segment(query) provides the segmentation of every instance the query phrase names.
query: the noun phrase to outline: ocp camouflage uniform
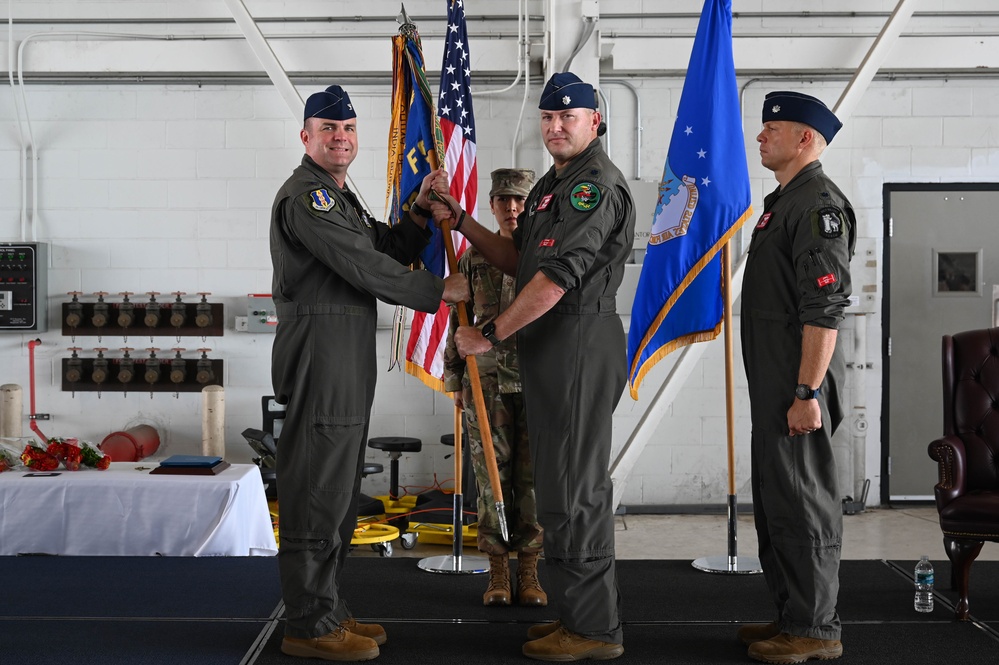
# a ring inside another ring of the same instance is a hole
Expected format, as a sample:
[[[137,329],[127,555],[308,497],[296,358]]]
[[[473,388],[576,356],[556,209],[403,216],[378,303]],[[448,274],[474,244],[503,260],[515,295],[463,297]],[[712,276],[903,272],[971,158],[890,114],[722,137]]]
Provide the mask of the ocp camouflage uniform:
[[[451,313],[451,331],[444,357],[444,381],[447,392],[462,391],[471,458],[478,489],[478,548],[487,554],[500,555],[512,550],[520,552],[539,552],[542,547],[542,529],[538,523],[526,419],[516,348],[516,336],[512,336],[493,349],[475,357],[489,420],[510,535],[509,547],[501,538],[498,516],[483,449],[478,417],[475,410],[470,380],[466,372],[466,363],[458,354],[453,341],[453,333],[458,324],[456,311]],[[492,320],[512,302],[515,296],[515,279],[487,263],[477,250],[469,248],[460,259],[458,269],[468,278],[473,304],[473,323],[477,325]]]

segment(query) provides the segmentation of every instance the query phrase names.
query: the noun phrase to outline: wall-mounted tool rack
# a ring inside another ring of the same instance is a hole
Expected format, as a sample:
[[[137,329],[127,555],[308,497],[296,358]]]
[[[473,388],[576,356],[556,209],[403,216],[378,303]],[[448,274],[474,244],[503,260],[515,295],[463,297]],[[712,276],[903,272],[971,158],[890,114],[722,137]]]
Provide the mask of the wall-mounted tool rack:
[[[182,358],[183,348],[172,348],[173,355],[157,356],[159,349],[154,347],[145,349],[148,354],[139,358],[129,353],[134,350],[128,347],[121,349],[121,357],[108,357],[103,353],[109,349],[101,347],[93,349],[94,356],[80,357],[80,347],[70,347],[71,356],[61,360],[62,391],[71,392],[166,392],[170,393],[199,392],[207,385],[223,385],[224,360],[208,358],[209,349],[199,349],[200,357]]]
[[[185,302],[182,297],[188,294],[182,292],[172,292],[173,300],[158,301],[156,297],[160,292],[147,292],[148,300],[138,301],[129,299],[133,292],[120,292],[121,299],[113,302],[106,300],[107,292],[95,292],[91,297],[97,300],[81,300],[82,292],[68,292],[72,299],[62,304],[62,335],[67,336],[106,336],[141,337],[172,336],[176,337],[191,336],[201,337],[220,336],[224,334],[224,309],[222,303],[212,303],[207,300],[208,292],[200,292],[200,301]]]

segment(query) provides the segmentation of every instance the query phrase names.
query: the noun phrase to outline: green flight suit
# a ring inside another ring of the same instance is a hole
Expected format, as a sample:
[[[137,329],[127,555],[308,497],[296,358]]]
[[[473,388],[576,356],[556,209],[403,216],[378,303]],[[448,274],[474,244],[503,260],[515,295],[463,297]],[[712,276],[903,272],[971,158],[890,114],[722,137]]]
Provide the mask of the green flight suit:
[[[543,530],[549,598],[556,604],[559,618],[568,631],[610,643],[623,643],[614,553],[613,489],[609,472],[613,413],[626,383],[626,338],[616,307],[616,296],[633,243],[635,218],[634,204],[624,177],[605,153],[598,139],[594,141],[561,170],[551,168],[533,187],[513,238],[520,252],[517,275],[517,289],[522,289],[539,270],[566,292],[556,306],[518,332],[518,347],[535,472],[538,514]]]
[[[848,200],[814,161],[783,187],[767,196],[750,245],[742,290],[741,339],[751,401],[752,435],[752,486],[761,565],[776,608],[780,631],[825,640],[840,639],[841,625],[836,606],[842,531],[842,510],[831,438],[843,417],[842,392],[845,383],[844,338],[838,335],[833,356],[820,389],[821,428],[807,435],[789,436],[787,413],[795,397],[802,347],[802,325],[838,329],[851,293],[850,262],[856,242],[856,217]]]
[[[429,312],[437,311],[443,291],[443,280],[424,270],[412,271],[408,266],[426,244],[430,234],[408,219],[391,228],[370,218],[351,191],[342,188],[307,155],[278,192],[271,211],[270,248],[273,266],[272,295],[279,318],[272,353],[272,380],[276,402],[288,405],[277,451],[280,550],[278,560],[287,617],[285,636],[310,639],[330,632],[351,615],[337,589],[356,521],[357,497],[377,372],[375,343],[376,299]]]

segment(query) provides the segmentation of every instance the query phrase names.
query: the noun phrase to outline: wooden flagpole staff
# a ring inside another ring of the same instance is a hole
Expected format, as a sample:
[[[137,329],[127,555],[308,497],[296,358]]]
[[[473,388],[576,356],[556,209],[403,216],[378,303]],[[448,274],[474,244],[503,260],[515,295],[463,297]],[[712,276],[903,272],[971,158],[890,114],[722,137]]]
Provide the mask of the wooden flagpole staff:
[[[484,457],[497,513],[501,537],[505,543],[509,543],[509,532],[505,511],[505,505],[491,433],[489,419],[477,366],[477,361],[474,355],[465,356],[466,368],[472,388],[475,411],[478,417]],[[453,275],[458,272],[456,255],[451,234],[450,220],[442,220],[440,224],[444,240],[449,269]],[[458,303],[456,308],[460,326],[470,326],[464,303]],[[457,455],[461,439],[460,420],[456,420],[455,445]],[[435,152],[431,151],[429,155],[432,169],[436,170],[438,166]],[[440,130],[435,118],[435,129]],[[431,197],[436,194],[431,189]]]

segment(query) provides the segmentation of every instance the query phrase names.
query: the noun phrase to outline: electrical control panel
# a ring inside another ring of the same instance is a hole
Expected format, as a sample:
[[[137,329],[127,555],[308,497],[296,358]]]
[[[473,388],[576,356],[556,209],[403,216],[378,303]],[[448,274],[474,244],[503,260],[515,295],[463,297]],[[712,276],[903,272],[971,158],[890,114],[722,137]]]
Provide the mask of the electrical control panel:
[[[16,243],[2,242],[0,246],[0,332],[23,332],[27,331],[42,332],[47,331],[47,300],[48,290],[47,279],[48,257],[48,244],[34,242]]]
[[[247,312],[247,331],[253,333],[275,333],[277,324],[277,317],[275,305],[270,294],[249,294]]]

